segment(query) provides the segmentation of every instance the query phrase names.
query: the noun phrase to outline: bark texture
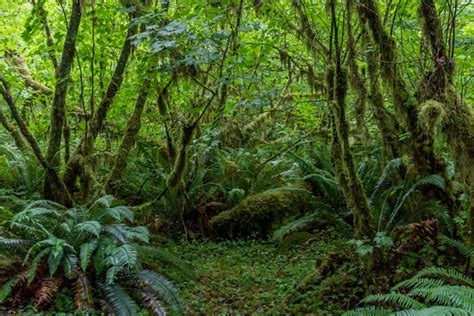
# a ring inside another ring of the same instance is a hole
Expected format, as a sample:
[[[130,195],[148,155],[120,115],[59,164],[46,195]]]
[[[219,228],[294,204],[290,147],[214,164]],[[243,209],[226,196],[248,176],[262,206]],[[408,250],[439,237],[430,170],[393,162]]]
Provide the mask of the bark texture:
[[[65,121],[66,111],[66,99],[69,82],[69,77],[75,53],[75,43],[81,19],[81,4],[79,0],[73,0],[72,8],[69,21],[68,30],[66,34],[61,60],[58,67],[57,78],[52,106],[51,117],[50,136],[47,151],[46,158],[50,167],[54,169],[58,174],[61,163],[60,154],[62,135]],[[47,172],[44,183],[44,197],[48,199],[59,202],[64,202],[64,193],[57,180],[53,178]]]
[[[115,194],[116,192],[117,186],[123,175],[126,169],[129,154],[135,143],[141,127],[141,118],[143,110],[144,109],[149,91],[150,80],[146,79],[137,98],[134,110],[129,118],[123,138],[119,146],[111,173],[108,178],[105,185],[105,191],[110,194]]]

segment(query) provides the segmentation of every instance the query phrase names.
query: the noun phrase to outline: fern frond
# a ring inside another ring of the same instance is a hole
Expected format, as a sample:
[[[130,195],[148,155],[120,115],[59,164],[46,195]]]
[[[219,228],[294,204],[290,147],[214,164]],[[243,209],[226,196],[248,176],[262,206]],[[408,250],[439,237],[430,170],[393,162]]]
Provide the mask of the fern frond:
[[[371,306],[369,307],[362,307],[358,308],[348,311],[344,312],[341,316],[386,316],[393,315],[393,314],[392,310],[384,308]]]
[[[439,279],[419,278],[413,278],[401,282],[391,288],[391,291],[395,291],[404,288],[431,288],[438,287],[444,285],[444,281]]]
[[[123,244],[127,244],[127,232],[126,228],[122,225],[118,224],[113,224],[115,225],[109,225],[102,228],[103,231],[107,232],[111,235],[118,241]]]
[[[137,227],[129,228],[127,230],[127,239],[130,240],[138,240],[148,244],[149,241],[149,232],[147,228],[143,226],[135,226]]]
[[[151,271],[147,270],[143,270],[137,274],[137,280],[144,285],[148,287],[163,298],[171,307],[173,311],[179,314],[183,314],[184,308],[181,297],[179,295],[178,291],[171,282],[161,275]]]
[[[459,286],[445,285],[440,287],[430,288],[419,288],[411,290],[408,295],[412,297],[421,297],[427,300],[427,301],[446,306],[458,307],[463,309],[474,313],[474,289],[469,287],[463,286]]]
[[[85,272],[89,263],[89,261],[92,255],[96,248],[98,243],[96,239],[95,239],[83,244],[80,247],[80,265],[81,269]]]
[[[41,281],[39,288],[35,291],[35,295],[33,301],[33,305],[37,308],[42,305],[51,303],[55,295],[58,291],[63,280],[59,278],[48,278]]]
[[[470,316],[471,314],[467,311],[463,309],[455,307],[445,306],[434,306],[426,308],[419,310],[404,310],[396,312],[394,316]]]
[[[15,248],[23,247],[32,245],[35,242],[31,240],[19,239],[8,239],[1,237],[0,238],[0,247]]]
[[[77,274],[77,278],[74,283],[73,291],[74,295],[74,302],[77,309],[82,310],[87,309],[91,307],[93,303],[93,291],[89,281],[86,275],[81,272]]]
[[[78,266],[78,257],[73,253],[68,253],[64,256],[63,265],[63,270],[66,277],[66,278],[71,279],[75,277],[77,272]]]
[[[88,233],[93,235],[97,237],[99,237],[99,236],[102,226],[98,221],[85,221],[76,225],[75,228],[79,233]]]
[[[408,296],[398,293],[388,293],[386,294],[378,294],[370,295],[364,298],[361,302],[364,303],[386,303],[393,304],[402,308],[409,308],[420,309],[425,307],[425,305]]]
[[[2,303],[10,294],[12,290],[13,286],[15,286],[17,282],[17,276],[14,276],[4,284],[3,284],[1,289],[0,292],[0,303]]]
[[[308,214],[289,223],[277,229],[273,234],[272,239],[276,241],[282,240],[285,236],[291,233],[296,232],[303,231],[311,226],[321,220],[325,220],[330,223],[335,225],[335,226],[347,228],[347,224],[337,213],[331,206],[326,203],[318,201],[319,202],[315,202],[315,206],[318,210],[313,213]]]
[[[145,290],[139,290],[138,294],[145,307],[151,311],[154,315],[161,316],[166,316],[167,314],[166,308],[163,306],[155,294],[149,291]]]
[[[109,303],[113,310],[114,314],[120,316],[124,316],[137,315],[137,310],[138,308],[136,304],[123,288],[116,284],[111,285],[103,285],[100,289],[104,292],[106,301]]]
[[[441,242],[450,246],[456,249],[456,250],[467,258],[471,258],[474,257],[474,247],[468,244],[463,242],[460,240],[455,240],[448,237],[444,235],[440,234],[439,238],[440,238]]]
[[[34,279],[36,275],[36,271],[39,264],[43,257],[50,253],[51,249],[49,248],[45,248],[36,255],[31,264],[29,268],[28,275],[28,284],[30,284]]]
[[[37,208],[32,208],[26,209],[17,214],[13,216],[12,221],[15,222],[30,222],[35,218],[44,216],[59,217],[60,215],[56,210],[42,207],[35,207]]]
[[[445,279],[450,279],[472,287],[474,286],[474,282],[471,278],[456,270],[447,268],[438,267],[432,266],[434,267],[429,267],[424,269],[416,274],[413,278],[419,278],[423,277],[428,276]]]
[[[107,195],[98,199],[89,207],[88,211],[92,211],[96,206],[100,206],[103,208],[109,208],[112,204],[112,202],[116,199],[111,195]]]
[[[113,253],[105,259],[106,263],[109,265],[109,269],[107,270],[106,277],[106,283],[111,284],[113,283],[117,274],[121,272],[124,268],[128,267],[132,267],[136,266],[138,254],[135,248],[127,244],[121,246],[114,249]]]
[[[372,201],[377,195],[381,189],[384,184],[385,184],[387,179],[393,172],[398,170],[402,164],[402,160],[401,158],[397,158],[388,162],[381,174],[374,187],[372,190],[371,196],[369,197],[369,201]]]

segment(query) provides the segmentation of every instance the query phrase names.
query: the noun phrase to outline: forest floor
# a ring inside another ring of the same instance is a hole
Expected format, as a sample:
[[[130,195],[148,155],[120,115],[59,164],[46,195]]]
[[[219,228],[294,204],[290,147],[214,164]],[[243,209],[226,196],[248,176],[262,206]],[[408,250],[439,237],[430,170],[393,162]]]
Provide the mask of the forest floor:
[[[192,314],[211,315],[231,314],[236,315],[288,313],[299,309],[298,304],[290,304],[287,299],[293,295],[297,284],[316,269],[316,264],[332,245],[316,240],[306,242],[297,246],[287,245],[286,249],[271,243],[259,241],[240,241],[215,243],[211,242],[201,242],[182,244],[167,244],[166,249],[189,264],[195,276],[191,279],[174,282],[180,288],[181,294]]]

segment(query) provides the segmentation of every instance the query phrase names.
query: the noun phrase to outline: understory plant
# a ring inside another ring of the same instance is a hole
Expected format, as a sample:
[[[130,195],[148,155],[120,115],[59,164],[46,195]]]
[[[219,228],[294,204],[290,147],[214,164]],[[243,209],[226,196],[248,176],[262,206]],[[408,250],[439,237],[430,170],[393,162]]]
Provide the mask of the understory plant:
[[[375,294],[365,297],[361,302],[369,307],[361,307],[344,313],[345,316],[358,315],[401,315],[405,316],[414,315],[418,316],[425,315],[474,315],[474,280],[469,276],[453,268],[443,267],[431,266],[423,269],[418,272],[411,278],[401,282],[391,288],[390,292],[385,294]],[[451,246],[470,259],[474,254],[474,249],[461,241],[451,239],[445,236],[441,236],[443,243]]]
[[[53,310],[56,299],[65,295],[73,302],[75,309],[86,312],[99,311],[116,315],[137,315],[140,310],[147,310],[155,315],[165,315],[168,307],[176,314],[183,314],[183,306],[177,290],[164,276],[149,270],[142,269],[138,251],[141,244],[148,244],[149,232],[144,226],[129,226],[133,221],[133,214],[128,207],[116,204],[112,196],[105,196],[95,201],[89,208],[77,207],[68,209],[54,202],[43,200],[32,202],[22,211],[13,216],[7,236],[0,238],[1,259],[0,266],[0,280],[3,285],[0,291],[0,300],[4,306],[12,310],[20,310],[31,307],[35,310]]]

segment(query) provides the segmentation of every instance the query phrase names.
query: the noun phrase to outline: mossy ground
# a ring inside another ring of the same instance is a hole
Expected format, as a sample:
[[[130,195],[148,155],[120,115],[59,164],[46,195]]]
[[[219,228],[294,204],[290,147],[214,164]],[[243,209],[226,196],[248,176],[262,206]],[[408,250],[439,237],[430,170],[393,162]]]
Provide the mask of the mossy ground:
[[[229,241],[220,243],[204,242],[184,244],[171,244],[166,246],[167,250],[173,253],[193,266],[196,274],[194,280],[181,281],[175,282],[192,315],[246,315],[307,313],[307,306],[298,306],[300,304],[307,305],[308,301],[304,299],[298,304],[289,303],[289,298],[299,294],[295,289],[297,284],[316,269],[316,265],[332,246],[320,240],[310,241],[283,251],[277,245],[266,242],[249,240],[247,241]]]

